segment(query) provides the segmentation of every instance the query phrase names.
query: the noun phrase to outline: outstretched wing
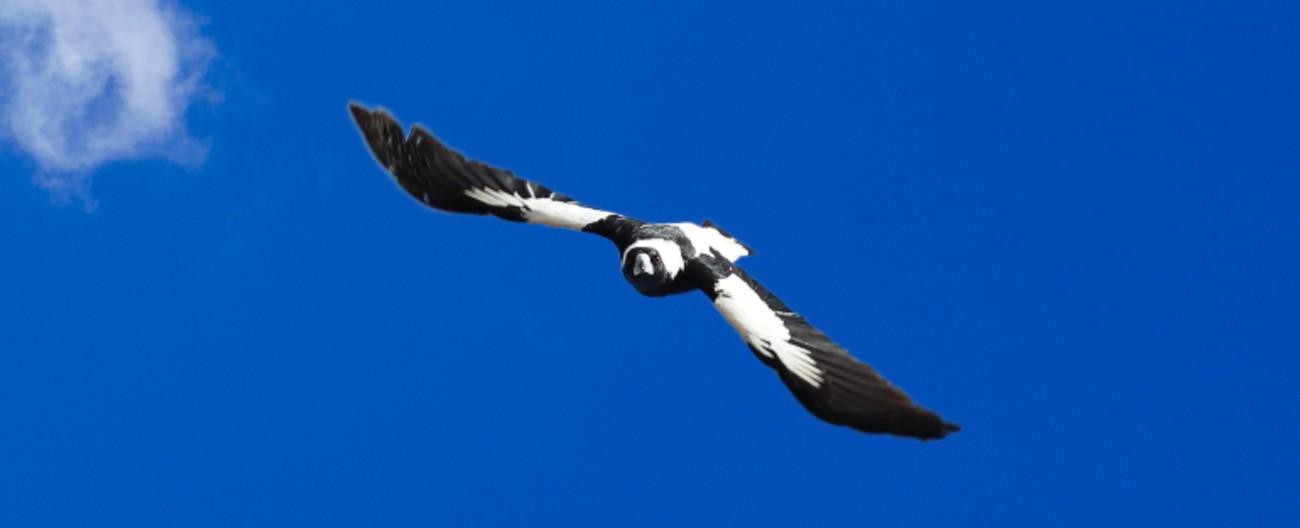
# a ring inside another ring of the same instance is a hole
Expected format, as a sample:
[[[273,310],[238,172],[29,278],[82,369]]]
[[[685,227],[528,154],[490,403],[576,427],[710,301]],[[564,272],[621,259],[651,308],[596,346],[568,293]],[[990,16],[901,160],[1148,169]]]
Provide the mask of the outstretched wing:
[[[408,137],[394,117],[382,109],[371,110],[354,103],[350,105],[351,113],[376,159],[411,196],[431,207],[450,212],[493,215],[506,220],[539,224],[601,234],[609,238],[623,237],[637,221],[610,212],[587,207],[566,196],[537,183],[515,177],[511,172],[471,160],[450,149],[421,127],[412,127]]]
[[[737,331],[760,360],[777,371],[781,379],[805,408],[823,420],[869,433],[887,433],[924,439],[937,439],[959,430],[959,426],[946,422],[936,414],[919,406],[869,366],[859,361],[754,280],[742,269],[716,254],[691,260],[687,267],[688,277],[713,300],[715,307]]]

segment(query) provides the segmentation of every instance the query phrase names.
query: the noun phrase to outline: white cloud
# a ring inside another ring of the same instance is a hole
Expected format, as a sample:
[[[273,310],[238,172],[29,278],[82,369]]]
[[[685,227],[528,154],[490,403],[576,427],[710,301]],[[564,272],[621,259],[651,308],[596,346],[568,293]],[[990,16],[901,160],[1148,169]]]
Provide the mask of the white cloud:
[[[214,51],[210,43],[199,36],[191,20],[177,7],[154,0],[1,0],[0,5],[0,125],[0,135],[34,159],[40,170],[35,181],[61,195],[83,194],[89,173],[102,164],[117,160],[161,157],[181,163],[198,164],[206,150],[186,133],[185,112],[198,90],[201,76]]]

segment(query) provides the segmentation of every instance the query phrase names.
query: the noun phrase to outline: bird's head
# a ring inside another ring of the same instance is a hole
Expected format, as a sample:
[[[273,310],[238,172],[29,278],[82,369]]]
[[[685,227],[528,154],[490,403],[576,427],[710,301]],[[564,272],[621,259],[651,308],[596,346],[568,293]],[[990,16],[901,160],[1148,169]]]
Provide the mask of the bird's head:
[[[684,263],[678,246],[668,241],[655,240],[639,242],[628,248],[622,257],[622,270],[626,279],[643,294],[653,295],[664,290],[683,269]]]
[[[644,247],[630,249],[624,259],[623,266],[623,272],[626,279],[645,294],[647,290],[655,290],[668,282],[668,274],[661,255],[656,249]]]

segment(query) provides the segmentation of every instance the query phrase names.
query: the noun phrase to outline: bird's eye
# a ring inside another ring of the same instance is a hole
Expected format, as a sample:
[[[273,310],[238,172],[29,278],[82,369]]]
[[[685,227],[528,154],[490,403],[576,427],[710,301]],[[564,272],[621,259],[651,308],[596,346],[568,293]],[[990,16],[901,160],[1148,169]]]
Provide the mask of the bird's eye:
[[[653,260],[656,264],[660,263],[661,260],[659,255],[657,254],[655,254],[651,256]]]

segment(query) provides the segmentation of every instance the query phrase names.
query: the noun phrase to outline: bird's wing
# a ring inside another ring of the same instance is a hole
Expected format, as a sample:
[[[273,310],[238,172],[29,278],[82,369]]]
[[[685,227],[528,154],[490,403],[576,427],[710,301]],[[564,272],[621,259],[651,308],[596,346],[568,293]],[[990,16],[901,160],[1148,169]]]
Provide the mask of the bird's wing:
[[[762,362],[777,371],[781,379],[806,409],[825,421],[872,433],[887,433],[924,439],[937,439],[960,429],[957,425],[946,422],[936,414],[918,405],[869,366],[859,361],[796,313],[742,270],[719,254],[694,259],[686,265],[689,279],[713,300],[714,305]]]
[[[626,238],[639,222],[614,213],[585,206],[538,183],[515,177],[511,172],[466,158],[461,154],[450,149],[421,127],[413,126],[408,135],[404,134],[401,125],[387,112],[381,109],[371,110],[355,103],[350,105],[351,113],[376,159],[410,195],[428,206],[445,211],[475,214],[491,214],[503,219],[597,233],[615,240]]]
[[[669,224],[680,229],[697,253],[707,255],[712,251],[717,250],[725,259],[735,262],[745,256],[751,256],[755,254],[752,248],[737,239],[710,220],[705,220],[701,226],[691,223],[679,223]]]

